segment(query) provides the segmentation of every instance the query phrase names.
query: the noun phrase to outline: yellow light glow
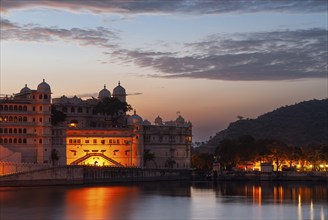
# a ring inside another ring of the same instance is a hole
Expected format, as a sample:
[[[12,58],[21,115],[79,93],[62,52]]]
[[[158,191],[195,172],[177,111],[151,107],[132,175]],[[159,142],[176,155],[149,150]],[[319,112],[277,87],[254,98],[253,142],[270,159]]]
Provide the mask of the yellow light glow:
[[[69,127],[75,127],[73,128],[77,127],[77,124],[76,123],[69,123]]]

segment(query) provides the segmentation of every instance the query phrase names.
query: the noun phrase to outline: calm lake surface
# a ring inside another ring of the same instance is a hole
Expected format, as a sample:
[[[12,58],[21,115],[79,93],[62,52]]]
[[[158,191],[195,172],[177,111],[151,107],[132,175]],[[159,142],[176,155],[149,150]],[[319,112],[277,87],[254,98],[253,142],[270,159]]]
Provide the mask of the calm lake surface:
[[[294,182],[280,183],[264,182],[260,183],[238,182],[154,182],[150,183],[115,185],[89,186],[62,186],[52,187],[48,186],[38,187],[0,187],[0,220],[23,219],[32,220],[43,219],[90,219],[94,220],[99,219],[297,219],[301,220],[312,219],[328,219],[328,188],[327,183],[299,183]]]

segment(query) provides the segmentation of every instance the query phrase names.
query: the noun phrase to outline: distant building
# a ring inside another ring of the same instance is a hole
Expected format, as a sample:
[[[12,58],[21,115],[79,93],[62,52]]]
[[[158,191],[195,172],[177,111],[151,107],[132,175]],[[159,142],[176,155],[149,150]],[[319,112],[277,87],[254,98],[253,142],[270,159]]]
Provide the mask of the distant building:
[[[43,80],[34,91],[26,86],[18,93],[11,96],[1,96],[0,101],[0,152],[4,152],[0,156],[0,161],[6,161],[45,164],[54,163],[62,165],[131,166],[144,167],[144,155],[145,150],[154,155],[154,159],[145,163],[147,167],[190,168],[190,153],[192,137],[192,126],[190,122],[186,122],[180,114],[175,121],[164,122],[160,117],[156,117],[154,125],[143,119],[134,111],[134,115],[129,115],[124,111],[120,110],[112,114],[105,114],[95,111],[100,101],[116,98],[122,103],[126,102],[126,92],[120,83],[113,90],[112,94],[105,86],[99,93],[98,97],[84,100],[75,96],[71,98],[64,96],[52,99],[50,86]],[[55,112],[65,113],[66,117],[64,121],[55,121]],[[58,157],[58,161],[53,158],[54,152]]]

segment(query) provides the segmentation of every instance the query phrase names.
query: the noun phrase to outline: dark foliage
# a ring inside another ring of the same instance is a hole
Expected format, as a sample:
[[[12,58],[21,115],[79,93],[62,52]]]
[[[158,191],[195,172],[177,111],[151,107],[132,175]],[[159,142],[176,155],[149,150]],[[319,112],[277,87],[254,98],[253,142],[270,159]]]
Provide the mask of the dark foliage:
[[[218,145],[220,141],[227,138],[232,139],[246,135],[250,135],[257,139],[271,139],[280,140],[289,145],[299,146],[310,145],[328,145],[328,99],[316,100],[305,101],[294,105],[282,107],[278,109],[260,116],[255,119],[241,119],[230,124],[227,129],[220,132],[209,141],[209,144],[214,145]]]
[[[144,149],[144,153],[143,158],[144,166],[146,166],[148,162],[152,161],[153,163],[155,160],[155,154],[153,153],[148,149]]]
[[[51,121],[52,125],[56,125],[61,122],[65,121],[67,116],[66,115],[66,114],[60,111],[56,110],[55,106],[54,108],[53,106],[51,109]]]
[[[115,115],[119,115],[120,110],[121,111],[125,113],[126,112],[132,110],[132,107],[128,104],[125,102],[121,102],[119,99],[115,98],[105,98],[101,100],[100,100],[94,108],[93,111],[94,114],[98,114],[99,113],[104,115],[108,115],[114,117]]]

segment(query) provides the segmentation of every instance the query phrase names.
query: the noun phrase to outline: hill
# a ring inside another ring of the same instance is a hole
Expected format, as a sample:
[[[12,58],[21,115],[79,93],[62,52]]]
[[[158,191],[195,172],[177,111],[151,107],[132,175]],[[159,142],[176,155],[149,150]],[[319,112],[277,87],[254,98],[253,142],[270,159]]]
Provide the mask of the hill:
[[[250,135],[257,139],[275,139],[283,141],[287,144],[301,146],[314,144],[327,145],[328,143],[328,99],[321,100],[314,100],[306,101],[293,105],[281,107],[271,112],[262,115],[255,119],[244,119],[231,123],[228,128],[216,134],[213,138],[209,140],[209,145],[217,145],[222,140],[226,138],[230,139],[233,138],[237,138],[243,135]]]

